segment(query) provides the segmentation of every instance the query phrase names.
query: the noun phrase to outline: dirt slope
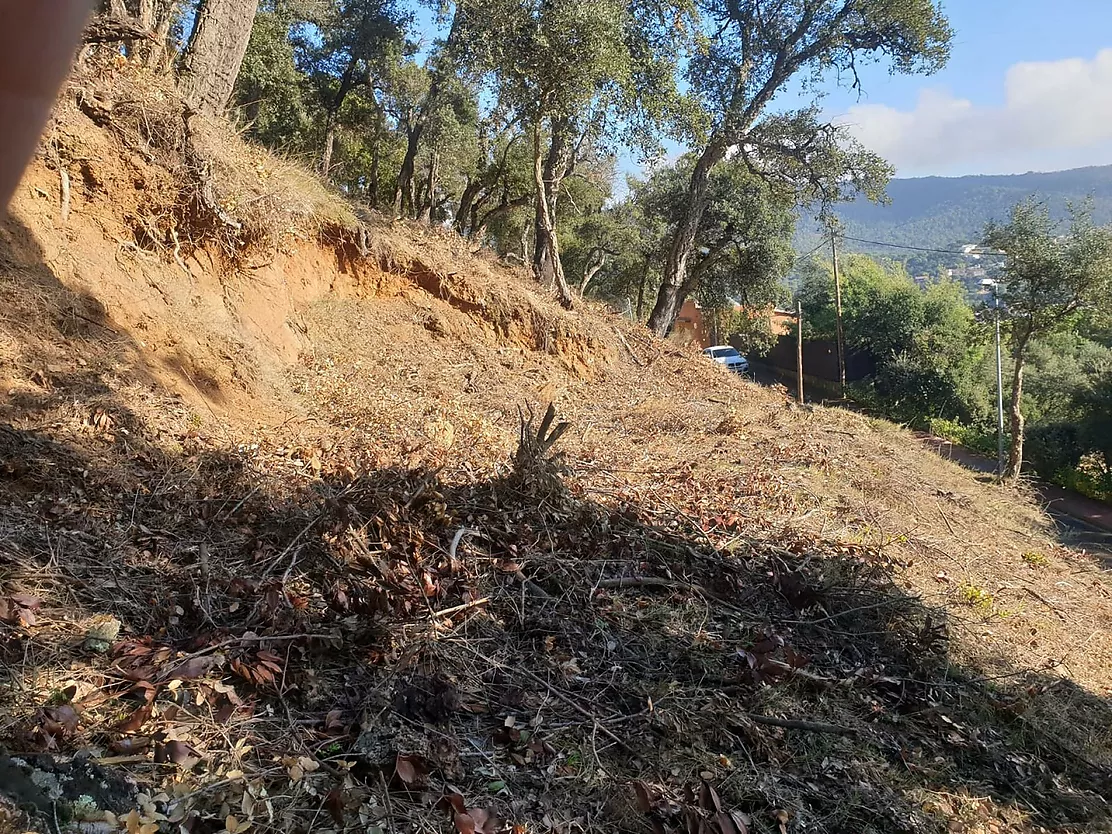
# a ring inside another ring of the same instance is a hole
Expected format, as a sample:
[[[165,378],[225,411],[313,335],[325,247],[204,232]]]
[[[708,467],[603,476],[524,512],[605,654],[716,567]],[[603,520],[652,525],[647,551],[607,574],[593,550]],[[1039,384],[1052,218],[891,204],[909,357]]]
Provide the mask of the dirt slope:
[[[8,798],[46,831],[95,817],[102,830],[318,830],[817,832],[1108,830],[1112,756],[1112,593],[1103,566],[1056,543],[1048,519],[1026,494],[1003,491],[934,456],[900,428],[837,408],[797,408],[781,393],[738,380],[598,308],[562,311],[519,269],[470,252],[453,236],[369,217],[366,236],[316,191],[303,212],[279,216],[305,188],[292,166],[243,145],[222,125],[196,126],[223,210],[241,219],[207,233],[191,223],[180,152],[119,102],[142,99],[170,125],[173,104],[120,67],[116,77],[78,78],[0,236],[0,663],[0,718]],[[548,454],[535,437],[547,402],[571,425]],[[259,205],[270,205],[271,236],[247,235]],[[65,218],[62,169],[71,183]]]

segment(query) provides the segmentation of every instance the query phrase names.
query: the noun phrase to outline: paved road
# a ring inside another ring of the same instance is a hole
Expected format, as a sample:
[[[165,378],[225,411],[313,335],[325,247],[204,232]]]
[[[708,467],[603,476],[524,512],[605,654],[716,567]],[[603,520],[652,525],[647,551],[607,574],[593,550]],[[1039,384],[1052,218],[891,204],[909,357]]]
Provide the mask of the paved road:
[[[1031,483],[1058,527],[1060,540],[1069,546],[1086,550],[1112,559],[1112,506],[1032,478]],[[975,471],[986,473],[996,473],[996,462],[978,455],[963,447],[940,438],[920,433],[919,438],[937,453]]]

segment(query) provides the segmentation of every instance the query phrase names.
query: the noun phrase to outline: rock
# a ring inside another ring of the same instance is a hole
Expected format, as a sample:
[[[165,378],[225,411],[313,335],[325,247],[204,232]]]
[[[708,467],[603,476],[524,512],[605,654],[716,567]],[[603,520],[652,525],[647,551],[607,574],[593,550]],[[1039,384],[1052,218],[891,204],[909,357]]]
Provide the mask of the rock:
[[[43,755],[10,756],[0,754],[0,834],[7,834],[9,825],[16,824],[19,831],[28,830],[20,819],[38,820],[40,830],[54,830],[55,818],[64,823],[73,822],[94,823],[105,818],[105,812],[118,815],[136,807],[137,788],[129,778],[111,770],[97,765],[85,757],[70,757]]]

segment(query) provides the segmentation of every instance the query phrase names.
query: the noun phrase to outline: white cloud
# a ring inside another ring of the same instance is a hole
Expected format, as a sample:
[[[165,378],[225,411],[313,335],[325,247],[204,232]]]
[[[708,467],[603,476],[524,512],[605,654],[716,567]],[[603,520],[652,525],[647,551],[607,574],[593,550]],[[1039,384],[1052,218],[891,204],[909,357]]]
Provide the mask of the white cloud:
[[[859,104],[837,119],[868,147],[895,164],[901,175],[1020,172],[1112,163],[1112,49],[1104,49],[1091,60],[1071,59],[1052,62],[1029,62],[1012,65],[1006,76],[1004,106],[983,106],[941,90],[923,89],[914,110],[904,112],[885,105]]]

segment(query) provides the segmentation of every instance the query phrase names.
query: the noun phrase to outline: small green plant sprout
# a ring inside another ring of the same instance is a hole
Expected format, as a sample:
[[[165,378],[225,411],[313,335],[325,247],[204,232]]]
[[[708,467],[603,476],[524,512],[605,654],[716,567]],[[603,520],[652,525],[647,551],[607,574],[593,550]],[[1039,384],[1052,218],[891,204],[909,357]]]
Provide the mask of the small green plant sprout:
[[[1044,554],[1031,551],[1023,553],[1022,558],[1025,563],[1033,568],[1044,568],[1049,566],[1049,560]]]
[[[987,614],[993,612],[994,599],[992,594],[977,586],[970,583],[964,583],[959,587],[958,592],[959,598],[963,604],[980,610]]]

